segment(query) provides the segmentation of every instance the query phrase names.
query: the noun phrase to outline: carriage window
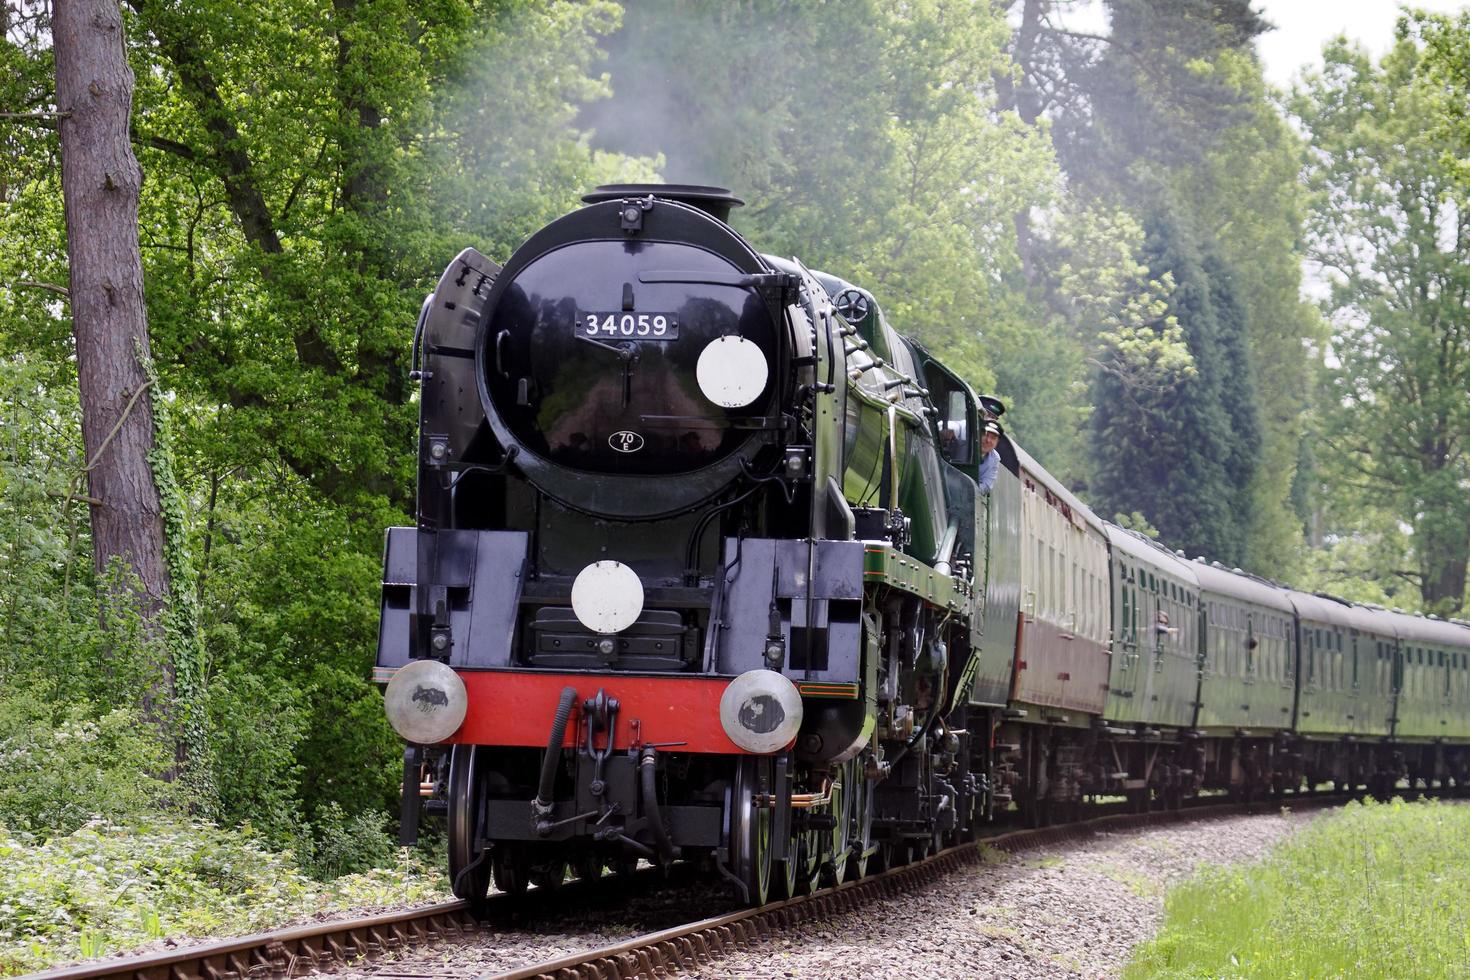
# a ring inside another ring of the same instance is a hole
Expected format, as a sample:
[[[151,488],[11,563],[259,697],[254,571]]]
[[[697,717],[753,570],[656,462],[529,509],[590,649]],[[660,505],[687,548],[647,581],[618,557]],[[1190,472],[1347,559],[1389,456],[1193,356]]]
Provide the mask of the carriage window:
[[[1124,638],[1128,635],[1128,625],[1131,621],[1131,609],[1129,589],[1125,586],[1120,589],[1121,595],[1121,610],[1120,627],[1118,631],[1120,640]]]

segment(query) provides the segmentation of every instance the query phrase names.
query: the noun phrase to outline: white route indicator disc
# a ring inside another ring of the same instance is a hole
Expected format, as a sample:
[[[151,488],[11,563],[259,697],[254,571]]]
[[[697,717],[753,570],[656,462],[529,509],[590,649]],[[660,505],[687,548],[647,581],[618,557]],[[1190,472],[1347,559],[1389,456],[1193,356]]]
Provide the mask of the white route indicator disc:
[[[624,564],[610,560],[602,560],[585,567],[574,580],[571,595],[572,608],[578,620],[589,629],[601,634],[613,634],[622,631],[635,622],[643,609],[644,595],[642,584],[636,572]]]
[[[769,375],[769,368],[764,354],[758,345],[751,341],[737,336],[722,336],[709,343],[700,354],[696,367],[696,377],[701,390],[710,401],[724,408],[741,408],[753,402],[765,388]]]

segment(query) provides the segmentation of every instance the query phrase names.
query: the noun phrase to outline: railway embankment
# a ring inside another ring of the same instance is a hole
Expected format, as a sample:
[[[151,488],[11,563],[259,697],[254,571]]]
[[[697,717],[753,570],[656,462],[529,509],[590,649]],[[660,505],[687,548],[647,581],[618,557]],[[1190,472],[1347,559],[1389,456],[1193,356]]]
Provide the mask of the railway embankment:
[[[0,828],[0,977],[51,969],[68,963],[168,951],[250,933],[337,917],[350,918],[399,906],[425,905],[448,898],[447,883],[435,867],[428,866],[411,851],[400,852],[398,864],[321,881],[309,874],[293,854],[274,851],[252,834],[192,821],[93,821],[69,833],[40,840]]]
[[[1395,802],[1353,804],[1323,817],[1258,862],[1204,870],[1172,889],[1166,898],[1164,920],[1157,936],[1140,947],[1124,975],[1129,980],[1147,980],[1156,976],[1449,978],[1470,976],[1470,838],[1470,807],[1443,801]]]
[[[719,961],[689,976],[707,979],[738,977],[748,980],[906,976],[973,980],[978,977],[1039,978],[1116,976],[1128,962],[1132,948],[1152,936],[1162,919],[1165,893],[1206,865],[1230,866],[1259,859],[1320,815],[1315,811],[1233,817],[1133,831],[1105,832],[1083,839],[1005,855],[997,854],[983,865],[945,877],[922,889],[786,932],[766,945]]]

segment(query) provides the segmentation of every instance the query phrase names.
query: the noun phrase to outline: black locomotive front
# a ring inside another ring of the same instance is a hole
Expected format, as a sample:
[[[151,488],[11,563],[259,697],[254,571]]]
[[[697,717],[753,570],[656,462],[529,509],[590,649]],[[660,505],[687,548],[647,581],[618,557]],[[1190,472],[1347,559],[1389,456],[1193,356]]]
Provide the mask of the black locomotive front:
[[[523,243],[502,268],[469,249],[456,258],[423,308],[416,365],[422,384],[417,527],[389,530],[379,657],[390,720],[406,740],[404,829],[412,835],[421,784],[446,811],[454,892],[476,900],[494,877],[503,889],[559,882],[569,864],[590,874],[637,859],[708,858],[754,902],[817,877],[860,873],[883,846],[896,855],[966,825],[978,783],[952,774],[968,743],[939,720],[968,642],[969,588],[948,567],[961,527],[975,527],[974,492],[947,497],[916,357],[870,303],[840,315],[830,296],[856,290],[789,261],[759,254],[724,221],[736,199],[718,188],[606,187]],[[910,539],[900,503],[920,521],[952,529],[923,539],[947,564],[941,572],[902,550]]]
[[[479,391],[491,430],[500,446],[515,453],[515,465],[543,494],[581,513],[622,520],[648,520],[690,509],[730,485],[778,428],[784,367],[780,286],[784,279],[706,208],[728,208],[735,199],[712,192],[690,193],[679,200],[621,195],[614,191],[590,196],[594,203],[551,224],[522,246],[500,272],[484,303],[477,348]]]

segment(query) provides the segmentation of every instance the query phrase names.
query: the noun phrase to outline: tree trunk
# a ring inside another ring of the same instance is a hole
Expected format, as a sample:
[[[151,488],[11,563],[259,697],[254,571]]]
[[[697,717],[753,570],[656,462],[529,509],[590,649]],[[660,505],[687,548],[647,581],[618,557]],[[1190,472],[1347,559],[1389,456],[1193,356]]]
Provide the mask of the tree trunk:
[[[62,159],[62,182],[70,271],[70,303],[76,347],[95,567],[104,583],[114,560],[125,574],[116,594],[136,609],[156,660],[157,681],[142,707],[173,755],[177,741],[173,728],[173,669],[164,642],[163,622],[169,587],[160,499],[148,458],[155,445],[154,418],[142,359],[149,353],[137,216],[142,174],[130,144],[129,127],[134,78],[125,58],[122,15],[115,0],[56,0],[52,23]]]

